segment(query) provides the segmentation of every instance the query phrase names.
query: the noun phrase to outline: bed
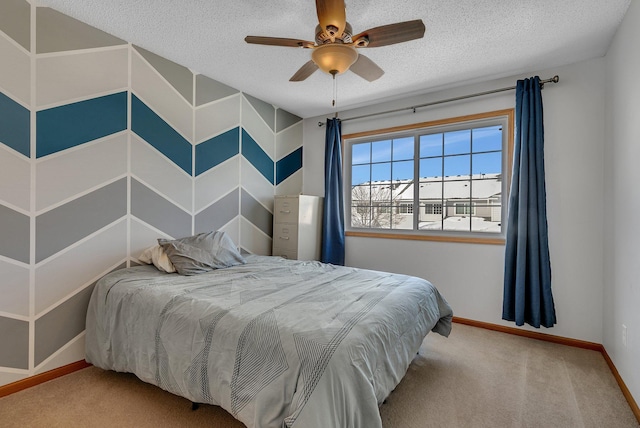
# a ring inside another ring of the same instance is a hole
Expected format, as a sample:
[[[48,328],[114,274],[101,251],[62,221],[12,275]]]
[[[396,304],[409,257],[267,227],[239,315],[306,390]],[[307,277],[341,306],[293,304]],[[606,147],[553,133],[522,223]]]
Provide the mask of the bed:
[[[300,427],[304,428],[337,427],[372,428],[382,426],[378,407],[401,380],[427,333],[431,330],[447,337],[451,328],[452,310],[437,289],[426,280],[410,276],[265,256],[249,255],[239,264],[194,275],[162,272],[152,265],[137,266],[114,271],[97,282],[88,307],[86,335],[86,360],[103,369],[133,373],[142,380],[198,403],[220,405],[248,427]]]

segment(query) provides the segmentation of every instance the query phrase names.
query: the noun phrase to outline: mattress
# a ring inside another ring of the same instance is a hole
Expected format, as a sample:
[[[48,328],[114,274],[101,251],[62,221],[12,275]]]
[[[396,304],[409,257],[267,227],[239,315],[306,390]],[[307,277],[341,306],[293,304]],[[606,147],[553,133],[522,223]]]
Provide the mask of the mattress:
[[[142,380],[195,402],[221,406],[248,427],[342,427],[369,428],[382,427],[378,407],[401,380],[427,333],[431,330],[447,337],[451,329],[452,309],[431,282],[417,277],[310,262],[251,255],[245,264],[191,276],[162,272],[151,266],[140,266],[117,270],[100,279],[94,289],[87,312],[86,357],[88,362],[103,369],[133,373]]]

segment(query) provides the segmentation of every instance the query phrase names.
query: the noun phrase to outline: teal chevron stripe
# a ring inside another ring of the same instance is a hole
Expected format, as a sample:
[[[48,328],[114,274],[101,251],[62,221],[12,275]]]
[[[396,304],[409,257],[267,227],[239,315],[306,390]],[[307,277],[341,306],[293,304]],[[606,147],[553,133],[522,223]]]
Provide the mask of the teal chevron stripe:
[[[37,141],[36,149],[37,157],[41,157],[67,149],[127,129],[127,92],[121,92],[115,94],[104,96],[53,108],[37,112],[37,129],[36,133]]]
[[[243,129],[242,132],[242,154],[272,185],[274,182],[274,163],[267,153],[266,154],[256,141]]]
[[[192,168],[192,145],[137,97],[132,94],[131,115],[131,126],[133,131],[147,142],[153,146],[186,172],[191,176]]]
[[[196,176],[231,158],[239,153],[239,127],[233,129],[201,143],[196,146],[195,172]]]
[[[30,114],[29,110],[23,107],[0,92],[0,142],[28,157],[30,156]]]
[[[294,173],[302,168],[302,146],[288,155],[276,162],[276,184],[279,184],[290,176]]]

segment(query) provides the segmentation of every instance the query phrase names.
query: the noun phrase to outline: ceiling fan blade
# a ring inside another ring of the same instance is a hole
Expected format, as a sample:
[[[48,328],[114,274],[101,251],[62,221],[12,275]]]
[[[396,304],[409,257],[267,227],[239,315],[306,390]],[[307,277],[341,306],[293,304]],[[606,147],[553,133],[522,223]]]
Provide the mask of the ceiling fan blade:
[[[272,37],[254,36],[247,36],[244,41],[251,44],[270,45],[275,46],[292,47],[313,48],[315,43],[309,41],[297,39],[283,38]]]
[[[357,59],[355,63],[351,65],[350,70],[359,76],[370,82],[376,80],[381,77],[385,73],[382,69],[366,56],[359,54]]]
[[[346,23],[346,12],[344,0],[316,0],[316,9],[319,23],[321,28],[333,42],[336,37],[340,37],[344,31]]]
[[[299,81],[303,81],[316,71],[318,67],[314,62],[310,60],[301,67],[289,80],[293,82]]]
[[[372,28],[364,31],[352,37],[355,47],[379,47],[408,41],[424,37],[425,27],[421,19],[417,20],[408,21]]]

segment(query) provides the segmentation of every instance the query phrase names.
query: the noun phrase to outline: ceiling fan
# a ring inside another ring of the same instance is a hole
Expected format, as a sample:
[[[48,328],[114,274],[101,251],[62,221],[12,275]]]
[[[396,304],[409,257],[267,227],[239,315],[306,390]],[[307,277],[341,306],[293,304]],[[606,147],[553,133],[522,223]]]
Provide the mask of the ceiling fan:
[[[385,46],[421,38],[424,36],[425,28],[424,23],[420,19],[375,27],[353,35],[352,27],[346,20],[345,0],[316,0],[316,8],[319,24],[316,28],[315,42],[297,39],[255,36],[246,36],[246,43],[311,49],[311,60],[306,63],[291,77],[289,81],[303,81],[319,68],[323,71],[334,76],[349,70],[369,81],[373,81],[381,77],[385,73],[382,69],[366,56],[358,53],[356,49]]]

